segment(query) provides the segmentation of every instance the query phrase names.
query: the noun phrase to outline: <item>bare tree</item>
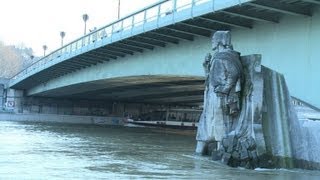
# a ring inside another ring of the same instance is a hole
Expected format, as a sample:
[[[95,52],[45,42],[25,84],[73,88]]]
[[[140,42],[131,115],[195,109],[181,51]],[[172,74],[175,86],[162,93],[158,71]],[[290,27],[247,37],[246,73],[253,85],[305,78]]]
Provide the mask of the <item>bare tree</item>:
[[[23,58],[21,56],[16,50],[14,46],[6,46],[2,43],[0,43],[0,65],[1,63],[0,70],[0,77],[9,78],[16,74],[17,73],[22,69],[23,62]]]

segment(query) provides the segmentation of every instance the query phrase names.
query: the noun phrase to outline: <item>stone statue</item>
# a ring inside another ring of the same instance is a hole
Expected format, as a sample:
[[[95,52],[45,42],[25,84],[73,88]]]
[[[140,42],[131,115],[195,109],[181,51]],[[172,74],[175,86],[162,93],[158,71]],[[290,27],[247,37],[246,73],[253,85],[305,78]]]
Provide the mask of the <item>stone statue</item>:
[[[242,167],[253,169],[256,167],[269,168],[295,168],[320,169],[320,150],[319,152],[320,141],[318,137],[319,131],[320,123],[307,120],[299,120],[292,105],[291,97],[286,84],[284,76],[279,73],[261,65],[261,55],[255,54],[244,56],[233,50],[230,33],[227,31],[217,31],[212,38],[212,46],[214,54],[207,53],[203,65],[205,73],[205,85],[203,109],[198,126],[196,154],[211,156],[212,160],[219,161],[227,165],[234,167]]]
[[[239,123],[242,101],[242,85],[244,81],[244,74],[242,65],[240,59],[240,52],[234,51],[231,42],[231,36],[229,31],[217,31],[212,38],[212,49],[216,52],[212,55],[208,53],[203,64],[206,78],[205,83],[204,102],[203,111],[200,118],[197,134],[197,144],[196,153],[204,155],[211,155],[216,160],[221,160],[230,165],[231,164],[230,160],[231,154],[234,150],[233,144],[229,148],[228,142],[237,144],[237,141],[245,142],[251,146],[254,146],[255,142],[252,138],[248,138],[247,128],[246,123],[243,123],[245,117],[241,117],[241,123]],[[230,157],[226,158],[226,154],[230,155]],[[240,162],[236,162],[238,165]]]
[[[233,129],[232,127],[238,117],[240,109],[240,96],[241,86],[242,68],[240,60],[240,54],[232,49],[230,32],[226,31],[217,31],[212,38],[212,48],[215,52],[213,56],[209,53],[207,55],[203,64],[206,77],[205,99],[204,110],[200,122],[200,126],[210,124],[211,128],[203,133],[198,130],[197,139],[200,142],[196,152],[203,153],[205,144],[211,141],[216,141],[221,142],[223,136],[228,133]],[[207,128],[206,126],[201,128]]]

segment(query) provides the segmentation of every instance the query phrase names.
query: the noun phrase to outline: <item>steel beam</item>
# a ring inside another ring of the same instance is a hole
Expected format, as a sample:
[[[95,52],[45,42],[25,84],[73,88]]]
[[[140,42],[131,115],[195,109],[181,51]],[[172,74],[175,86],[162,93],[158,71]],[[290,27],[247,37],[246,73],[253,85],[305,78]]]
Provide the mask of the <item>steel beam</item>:
[[[183,25],[188,26],[192,28],[201,29],[199,30],[211,31],[209,32],[214,31],[218,29],[214,29],[206,27],[204,27],[199,25],[183,22],[179,22],[178,25]]]
[[[67,67],[69,68],[80,69],[84,67],[85,66],[77,66],[69,64],[64,63],[60,65],[63,67]]]
[[[117,56],[113,54],[105,52],[101,49],[97,49],[92,51],[93,52],[99,56],[99,57],[103,58],[104,61],[109,61],[111,59],[117,59]]]
[[[151,38],[149,35],[149,37],[144,34],[145,35],[138,35],[137,38],[139,38],[144,39],[148,41],[149,40],[150,41],[154,41],[154,42],[166,45],[166,43],[170,43],[166,41],[163,41],[165,40],[155,38],[151,36]]]
[[[208,30],[210,33],[210,35],[213,31],[222,30],[230,30],[230,27],[228,26],[223,26],[225,25],[221,26],[221,25],[216,23],[214,24],[203,21],[199,19],[196,21],[190,21],[187,23],[191,26],[193,26],[202,27],[208,29]]]
[[[128,54],[133,55],[134,53],[134,51],[123,48],[110,45],[108,45],[107,48],[114,51],[119,51],[119,52]]]
[[[71,71],[76,69],[73,67],[71,67],[59,65],[59,66],[54,67],[54,69],[61,70],[61,69],[64,70],[70,70]]]
[[[114,43],[116,44],[112,44],[112,46],[119,47],[119,48],[128,49],[132,51],[136,51],[142,53],[143,51],[143,49],[138,47],[126,44],[119,42]]]
[[[260,0],[258,1],[245,3],[248,5],[255,7],[273,11],[290,15],[301,16],[311,16],[311,12],[310,9],[293,5],[292,4],[284,3],[278,1],[272,0]]]
[[[173,31],[172,30],[168,30],[158,29],[158,30],[147,32],[149,33],[161,35],[173,38],[178,38],[176,39],[183,40],[192,41],[194,40],[194,36],[192,35],[187,34]]]
[[[320,1],[318,0],[302,0],[302,1],[314,4],[319,5],[320,5]]]
[[[84,67],[85,67],[87,66],[76,62],[66,61],[61,63],[64,65],[71,66],[83,68]]]
[[[262,12],[258,12],[246,11],[238,9],[231,9],[229,10],[223,10],[219,12],[221,12],[230,15],[238,17],[252,20],[256,21],[272,23],[279,23],[279,18],[270,14],[267,14]]]
[[[154,49],[154,46],[147,44],[142,43],[135,41],[126,39],[122,41],[126,43],[125,44],[133,45],[134,46],[147,49],[152,50]]]
[[[224,19],[226,20],[219,20],[215,18],[199,17],[198,18],[208,22],[216,23],[229,26],[238,28],[247,29],[251,29],[252,27],[252,25],[246,25],[239,23],[228,20]]]
[[[148,39],[141,37],[133,37],[128,40],[131,40],[136,41],[142,43],[153,46],[165,47],[166,45],[167,44],[159,41]]]
[[[169,26],[170,27],[180,31],[187,32],[198,36],[209,37],[210,37],[213,30],[206,30],[200,27],[187,25],[185,24],[177,24]]]
[[[128,54],[124,53],[121,52],[117,51],[115,51],[107,48],[107,47],[103,47],[105,48],[101,48],[94,51],[98,53],[101,52],[102,54],[100,55],[105,54],[109,54],[113,56],[124,57]]]
[[[179,42],[179,38],[174,38],[162,35],[147,32],[148,33],[143,34],[144,37],[146,37],[150,38],[164,42],[176,44],[180,43]]]
[[[95,65],[95,64],[104,62],[100,59],[98,59],[98,58],[88,54],[86,54],[81,57],[78,58],[84,61],[88,62]]]
[[[193,36],[201,36],[201,35],[193,33],[190,32],[182,29],[178,29],[166,27],[164,27],[164,29],[173,31],[186,34]]]
[[[77,58],[74,58],[71,60],[67,62],[73,63],[80,64],[86,67],[89,65],[91,65],[91,63],[86,62],[82,61],[76,57]]]

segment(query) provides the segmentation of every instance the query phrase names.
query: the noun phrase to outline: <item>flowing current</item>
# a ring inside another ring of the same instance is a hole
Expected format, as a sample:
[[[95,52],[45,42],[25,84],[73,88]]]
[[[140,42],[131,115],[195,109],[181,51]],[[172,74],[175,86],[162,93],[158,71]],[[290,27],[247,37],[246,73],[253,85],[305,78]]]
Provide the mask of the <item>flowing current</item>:
[[[306,179],[310,180],[315,179],[320,179],[320,171],[292,170],[273,170],[259,169],[253,170],[239,169],[227,167],[218,163],[210,161],[208,157],[200,157],[194,155],[195,143],[195,139],[194,135],[187,134],[181,131],[177,134],[170,130],[150,128],[116,127],[109,127],[103,126],[41,123],[31,123],[0,121],[0,179],[145,179],[222,179],[226,180],[237,179],[264,179],[268,180],[275,179]]]

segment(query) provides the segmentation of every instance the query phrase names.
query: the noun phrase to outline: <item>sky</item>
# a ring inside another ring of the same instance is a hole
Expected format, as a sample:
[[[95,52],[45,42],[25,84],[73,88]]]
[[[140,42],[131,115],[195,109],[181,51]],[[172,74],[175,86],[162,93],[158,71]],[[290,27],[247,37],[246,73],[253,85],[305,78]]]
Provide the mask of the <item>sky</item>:
[[[66,33],[64,40],[64,44],[72,41],[82,36],[84,32],[84,23],[82,17],[83,14],[88,14],[89,18],[87,22],[87,31],[96,27],[98,28],[108,24],[116,20],[118,15],[118,0],[7,0],[1,2],[0,9],[0,41],[3,41],[7,45],[12,45],[30,47],[34,50],[34,55],[39,56],[43,54],[42,46],[46,44],[48,48],[47,52],[53,51],[61,46],[61,41],[60,32],[63,31]],[[120,0],[120,17],[123,17],[148,5],[158,2],[160,0]]]

